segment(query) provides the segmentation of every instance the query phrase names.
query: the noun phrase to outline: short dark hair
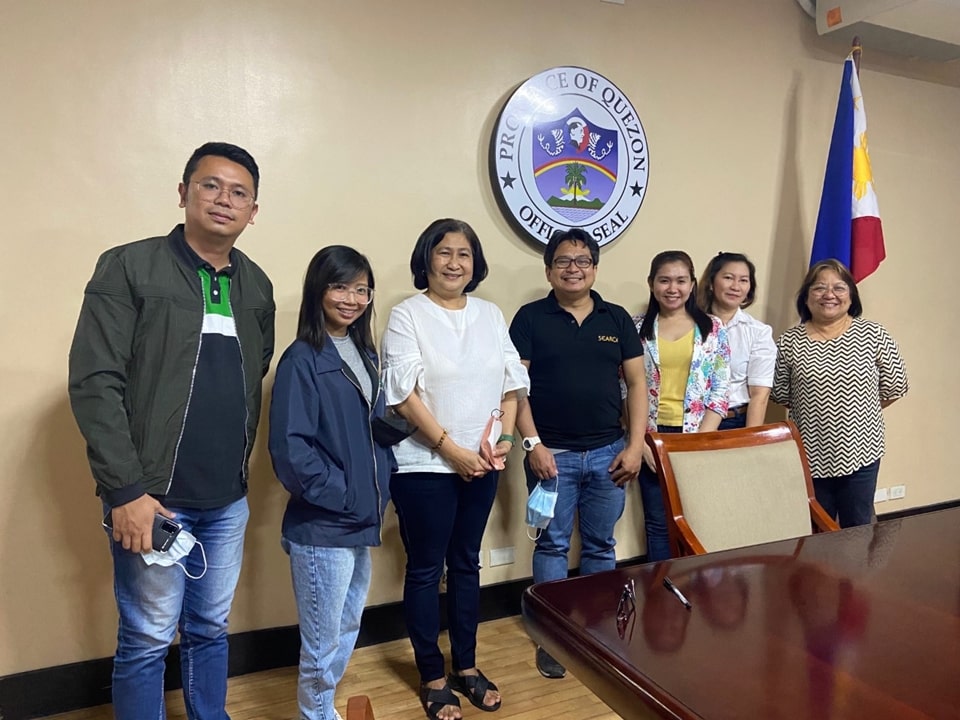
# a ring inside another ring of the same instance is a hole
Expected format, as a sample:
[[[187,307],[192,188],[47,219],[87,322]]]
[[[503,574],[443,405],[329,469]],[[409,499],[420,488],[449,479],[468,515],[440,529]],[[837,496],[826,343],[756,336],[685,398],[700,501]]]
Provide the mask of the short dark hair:
[[[343,245],[334,245],[323,248],[314,255],[309,264],[305,276],[296,337],[317,349],[322,349],[327,336],[323,306],[323,298],[330,283],[347,283],[364,274],[368,275],[370,288],[375,289],[375,278],[368,258],[354,249]],[[372,328],[374,308],[372,302],[363,314],[349,326],[348,331],[360,347],[375,352]]]
[[[655,299],[652,289],[652,283],[662,265],[677,262],[685,264],[691,277],[692,287],[690,295],[685,303],[685,310],[693,318],[701,333],[701,337],[706,338],[713,329],[713,320],[697,304],[697,281],[692,260],[686,252],[678,250],[660,252],[653,258],[647,280],[650,291],[647,309],[639,331],[641,337],[648,340],[654,340],[654,324],[660,310],[659,302]]]
[[[564,230],[558,230],[554,232],[547,244],[544,251],[544,262],[546,267],[552,267],[555,254],[558,247],[561,243],[567,241],[584,245],[588,250],[595,266],[599,264],[599,259],[600,251],[598,242],[588,233],[580,228],[571,228]]]
[[[206,156],[212,156],[223,157],[244,167],[251,175],[253,179],[253,187],[254,199],[258,194],[260,176],[258,166],[251,154],[241,147],[229,143],[219,142],[208,142],[194,150],[185,167],[182,180],[184,185],[188,184],[201,159]]]
[[[812,318],[807,302],[810,289],[817,280],[820,273],[826,270],[831,270],[838,274],[844,282],[848,285],[850,294],[850,306],[847,313],[852,317],[860,317],[863,312],[862,305],[857,287],[852,275],[843,263],[835,259],[827,259],[814,264],[807,273],[796,298],[796,306],[801,322],[805,323]]]
[[[754,263],[745,255],[741,253],[719,252],[709,263],[700,280],[698,294],[699,305],[706,313],[712,313],[714,300],[713,291],[713,286],[716,275],[729,263],[743,263],[748,267],[750,284],[750,288],[745,299],[741,304],[742,309],[751,306],[755,299],[757,285],[756,278],[756,269]]]
[[[460,220],[448,218],[434,220],[420,235],[411,254],[410,267],[415,287],[420,291],[428,288],[428,274],[431,264],[433,250],[448,233],[459,233],[464,235],[470,244],[473,257],[473,273],[471,281],[465,286],[464,293],[469,293],[476,289],[488,274],[488,268],[478,236],[469,224]]]

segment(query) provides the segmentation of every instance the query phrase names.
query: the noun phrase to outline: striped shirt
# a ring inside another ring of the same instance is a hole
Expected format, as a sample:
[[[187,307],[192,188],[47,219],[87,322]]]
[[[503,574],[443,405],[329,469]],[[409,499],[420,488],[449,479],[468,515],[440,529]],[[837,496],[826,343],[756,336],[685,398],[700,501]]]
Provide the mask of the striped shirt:
[[[785,331],[777,342],[778,352],[771,397],[776,402],[789,408],[789,417],[798,425],[813,477],[824,478],[850,474],[882,457],[885,450],[885,436],[881,402],[898,399],[908,392],[908,379],[898,345],[880,324],[855,317],[849,329],[837,338],[826,341],[810,340],[803,323]]]
[[[172,480],[164,503],[174,507],[209,509],[223,507],[243,497],[246,491],[243,469],[246,444],[246,418],[247,410],[242,356],[230,299],[234,267],[230,265],[218,271],[190,251],[197,264],[198,283],[202,289],[204,308],[202,331],[187,408],[176,452]]]

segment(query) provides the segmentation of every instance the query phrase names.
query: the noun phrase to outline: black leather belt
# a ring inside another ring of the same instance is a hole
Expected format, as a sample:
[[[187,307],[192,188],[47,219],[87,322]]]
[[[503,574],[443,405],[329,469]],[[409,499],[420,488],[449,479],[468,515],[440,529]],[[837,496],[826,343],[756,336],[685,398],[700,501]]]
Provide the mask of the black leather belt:
[[[745,405],[738,406],[734,408],[730,408],[727,413],[725,417],[728,418],[732,418],[747,414],[748,404],[743,404]]]

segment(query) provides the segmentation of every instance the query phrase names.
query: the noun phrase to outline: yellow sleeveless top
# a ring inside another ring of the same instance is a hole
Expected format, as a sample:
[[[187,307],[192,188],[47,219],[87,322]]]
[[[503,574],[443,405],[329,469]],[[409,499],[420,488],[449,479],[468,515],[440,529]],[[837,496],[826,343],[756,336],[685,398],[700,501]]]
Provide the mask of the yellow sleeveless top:
[[[683,426],[684,400],[692,361],[694,341],[694,331],[692,327],[689,332],[676,341],[668,341],[661,338],[657,339],[660,363],[660,393],[657,420],[658,425],[677,427]]]

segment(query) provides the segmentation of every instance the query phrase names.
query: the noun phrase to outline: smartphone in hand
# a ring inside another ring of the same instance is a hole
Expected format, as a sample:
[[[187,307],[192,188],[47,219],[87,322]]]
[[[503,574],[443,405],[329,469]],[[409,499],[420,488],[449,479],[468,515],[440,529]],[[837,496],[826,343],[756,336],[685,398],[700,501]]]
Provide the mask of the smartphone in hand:
[[[181,524],[158,513],[154,517],[152,536],[152,546],[155,551],[163,552],[167,552],[173,544],[182,528]],[[108,511],[104,517],[102,523],[103,527],[109,530],[113,531],[112,518],[112,511]]]

